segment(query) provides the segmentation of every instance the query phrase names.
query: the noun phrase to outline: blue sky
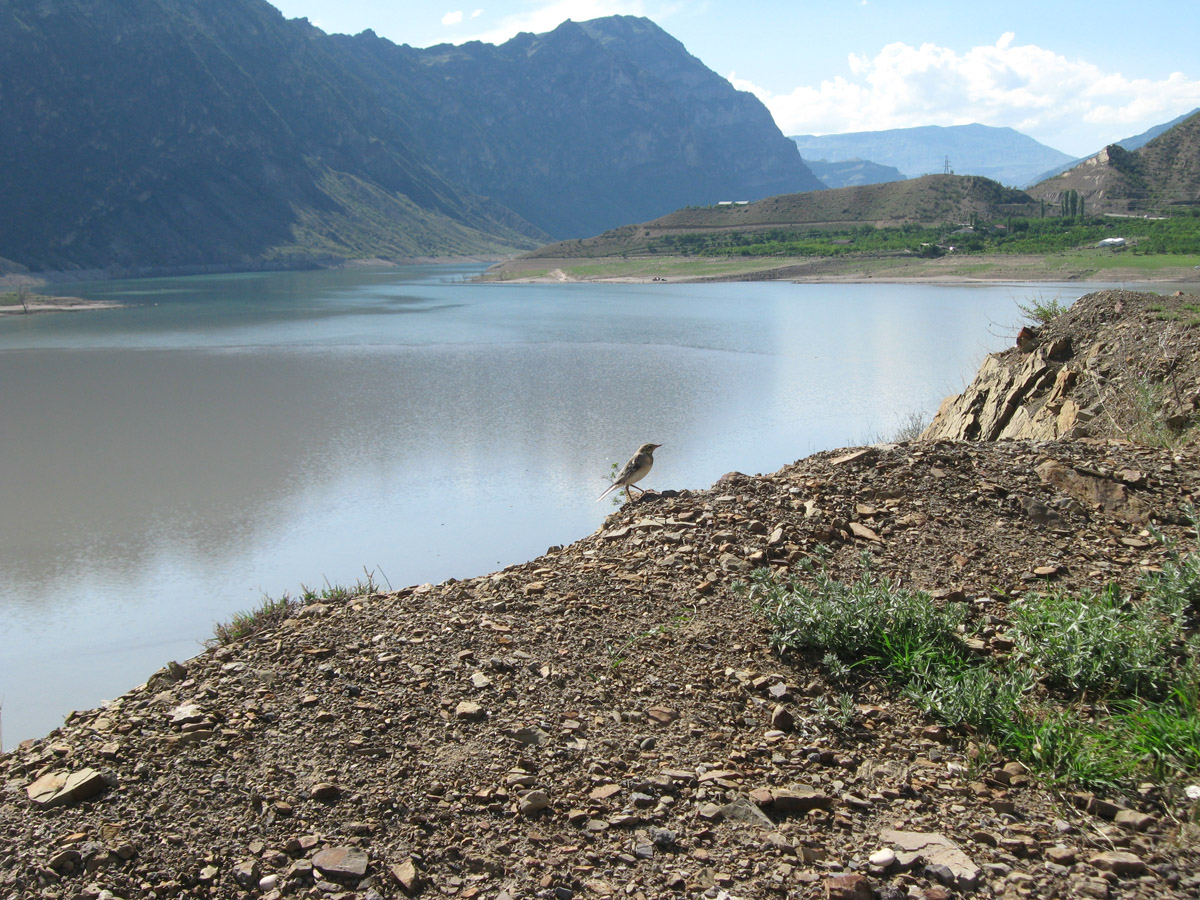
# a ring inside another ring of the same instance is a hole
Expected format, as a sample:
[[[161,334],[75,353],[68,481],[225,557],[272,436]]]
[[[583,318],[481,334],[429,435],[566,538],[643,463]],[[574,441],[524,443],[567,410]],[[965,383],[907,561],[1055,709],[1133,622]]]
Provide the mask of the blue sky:
[[[499,44],[521,31],[545,32],[568,18],[580,21],[612,14],[643,15],[655,21],[711,69],[763,100],[785,134],[820,134],[923,125],[982,124],[1013,127],[1061,151],[1080,157],[1200,106],[1200,17],[1194,0],[1164,0],[1136,5],[1125,0],[1003,0],[999,2],[856,0],[736,2],[732,0],[502,0],[444,0],[439,4],[406,0],[270,0],[288,17],[306,17],[327,32],[355,33],[368,28],[396,42],[419,47],[477,39]]]

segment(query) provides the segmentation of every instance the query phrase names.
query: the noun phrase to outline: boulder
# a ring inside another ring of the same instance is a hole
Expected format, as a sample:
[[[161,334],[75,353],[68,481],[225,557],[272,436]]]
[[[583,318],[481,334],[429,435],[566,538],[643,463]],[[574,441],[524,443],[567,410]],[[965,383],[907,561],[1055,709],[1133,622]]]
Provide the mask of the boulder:
[[[46,809],[85,800],[97,795],[105,790],[107,784],[103,776],[96,770],[88,768],[70,773],[47,773],[26,787],[26,792],[31,802],[39,808]]]

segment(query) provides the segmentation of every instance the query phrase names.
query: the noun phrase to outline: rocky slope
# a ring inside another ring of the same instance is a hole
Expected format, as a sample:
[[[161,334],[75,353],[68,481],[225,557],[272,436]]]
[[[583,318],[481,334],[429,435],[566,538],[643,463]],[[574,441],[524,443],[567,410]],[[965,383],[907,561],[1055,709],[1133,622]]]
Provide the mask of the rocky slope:
[[[1194,438],[1200,399],[1200,296],[1178,294],[1172,297],[1123,291],[1101,291],[1081,297],[1072,307],[1040,328],[1023,331],[1014,348],[988,356],[964,393],[946,398],[923,439],[993,440],[1010,438],[1040,440],[1094,436],[1167,444]]]
[[[828,712],[842,691],[816,660],[774,654],[762,621],[730,585],[757,566],[792,567],[825,546],[833,573],[853,579],[864,551],[887,573],[1003,623],[1010,602],[1052,580],[1065,587],[1132,580],[1163,557],[1144,529],[1150,521],[1184,541],[1181,505],[1195,498],[1200,457],[1105,443],[936,443],[818,454],[767,477],[727,476],[710,491],[657,495],[615,514],[591,537],[490,576],[306,607],[280,628],[166,668],[104,709],[74,714],[63,728],[0,758],[0,893],[7,897],[398,897],[411,895],[471,897],[948,897],[973,888],[982,896],[1191,897],[1200,889],[1198,844],[1176,801],[1154,790],[1096,799],[1053,791],[1007,759],[980,757],[971,735],[930,725],[893,692],[871,682],[857,687],[844,723]]]

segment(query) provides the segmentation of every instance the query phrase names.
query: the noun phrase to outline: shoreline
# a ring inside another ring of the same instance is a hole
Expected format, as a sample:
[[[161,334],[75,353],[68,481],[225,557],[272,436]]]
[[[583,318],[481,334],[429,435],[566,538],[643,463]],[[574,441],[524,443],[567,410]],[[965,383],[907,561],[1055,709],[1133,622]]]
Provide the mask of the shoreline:
[[[928,260],[905,256],[733,259],[683,256],[595,257],[475,256],[433,258],[344,260],[332,265],[301,267],[313,269],[338,269],[416,265],[492,264],[471,281],[492,284],[586,283],[633,284],[671,283],[684,284],[748,281],[788,281],[799,284],[916,284],[977,285],[1020,283],[1074,283],[1102,285],[1200,285],[1200,268],[1191,264],[1191,256],[1179,261],[1157,257],[1135,257],[1136,265],[1116,265],[1112,253],[1097,254],[1085,249],[1051,256],[964,255]],[[272,271],[281,267],[191,266],[172,270],[43,272],[0,275],[0,292],[87,280],[111,280]],[[38,313],[80,308],[117,308],[123,304],[39,295]],[[25,310],[0,304],[0,316]]]
[[[1030,256],[963,256],[926,260],[892,257],[822,258],[730,261],[726,259],[689,257],[585,258],[520,257],[493,266],[475,280],[484,283],[697,283],[751,281],[789,281],[795,283],[864,284],[1004,284],[1008,283],[1157,284],[1200,285],[1200,271],[1189,264],[1161,265],[1162,260],[1152,259],[1153,265],[1111,266],[1111,257],[1063,255],[1052,257]]]

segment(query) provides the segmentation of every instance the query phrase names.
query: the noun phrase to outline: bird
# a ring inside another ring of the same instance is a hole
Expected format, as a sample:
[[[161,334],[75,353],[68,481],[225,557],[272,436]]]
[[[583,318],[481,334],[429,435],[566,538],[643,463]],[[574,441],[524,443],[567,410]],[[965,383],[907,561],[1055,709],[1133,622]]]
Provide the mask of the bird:
[[[628,499],[632,499],[630,492],[636,482],[645,477],[651,469],[653,464],[653,451],[663,445],[652,443],[644,443],[620,470],[609,487],[597,498],[597,502],[618,488],[625,488]],[[644,489],[638,488],[644,494]]]

